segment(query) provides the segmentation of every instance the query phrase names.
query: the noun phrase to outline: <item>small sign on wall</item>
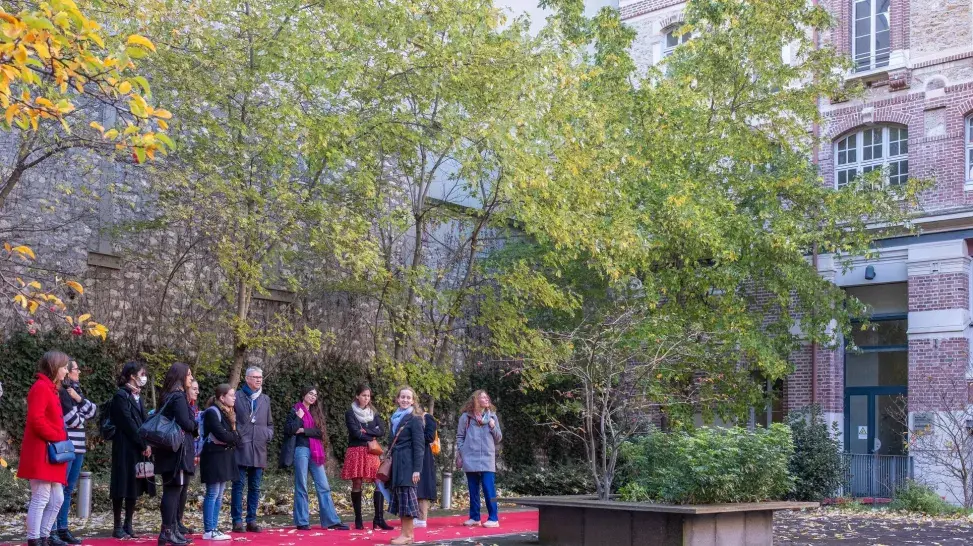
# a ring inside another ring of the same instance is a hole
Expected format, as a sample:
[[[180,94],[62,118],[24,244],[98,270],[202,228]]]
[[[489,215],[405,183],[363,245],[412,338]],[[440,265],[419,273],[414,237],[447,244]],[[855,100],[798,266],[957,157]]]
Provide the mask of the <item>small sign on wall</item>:
[[[923,412],[918,412],[913,415],[913,430],[918,431],[922,431],[927,429],[931,431],[934,424],[934,417],[931,413]]]
[[[858,439],[861,440],[867,440],[868,438],[868,427],[866,426],[859,426],[857,427],[857,431]]]

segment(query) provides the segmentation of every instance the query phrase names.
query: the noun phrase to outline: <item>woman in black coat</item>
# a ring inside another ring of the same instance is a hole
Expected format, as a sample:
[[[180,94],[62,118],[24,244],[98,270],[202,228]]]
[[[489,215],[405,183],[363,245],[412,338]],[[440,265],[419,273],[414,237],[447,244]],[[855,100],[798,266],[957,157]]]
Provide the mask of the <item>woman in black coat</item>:
[[[118,390],[110,401],[108,418],[115,430],[112,440],[112,460],[110,482],[110,495],[112,502],[114,525],[113,537],[118,539],[135,538],[132,521],[137,498],[146,494],[155,497],[156,491],[154,478],[142,479],[136,477],[136,464],[147,461],[152,454],[152,449],[140,438],[139,429],[148,416],[141,398],[141,390],[147,382],[145,364],[130,362],[125,364],[118,380]],[[125,510],[124,526],[122,525],[121,514],[123,502]]]
[[[200,460],[200,470],[201,480],[206,486],[206,494],[203,505],[204,533],[204,540],[226,541],[232,538],[218,529],[218,521],[227,482],[236,479],[240,473],[235,461],[235,449],[241,439],[236,429],[235,392],[229,384],[222,384],[217,387],[214,397],[210,400],[208,409],[202,413],[204,439]]]
[[[157,449],[155,453],[156,462],[155,467],[156,473],[161,476],[163,491],[161,503],[162,528],[158,541],[159,546],[172,545],[181,546],[190,543],[180,532],[178,525],[178,516],[180,509],[186,503],[190,481],[196,470],[195,463],[194,437],[197,431],[197,425],[190,407],[187,392],[191,387],[193,376],[188,365],[176,362],[172,365],[166,374],[163,386],[163,401],[160,413],[176,423],[184,431],[183,444],[177,452],[162,448]]]
[[[437,495],[436,466],[434,457],[431,449],[431,445],[435,439],[438,425],[432,415],[424,413],[424,455],[420,479],[417,489],[417,496],[420,508],[420,515],[415,522],[415,527],[426,527],[430,505],[435,502]]]
[[[425,445],[423,429],[423,413],[421,407],[416,403],[414,390],[410,387],[400,387],[396,399],[398,409],[392,414],[389,441],[392,464],[391,475],[388,484],[391,495],[390,512],[401,517],[401,534],[390,542],[391,545],[414,544],[414,519],[420,515],[416,489],[423,464]]]

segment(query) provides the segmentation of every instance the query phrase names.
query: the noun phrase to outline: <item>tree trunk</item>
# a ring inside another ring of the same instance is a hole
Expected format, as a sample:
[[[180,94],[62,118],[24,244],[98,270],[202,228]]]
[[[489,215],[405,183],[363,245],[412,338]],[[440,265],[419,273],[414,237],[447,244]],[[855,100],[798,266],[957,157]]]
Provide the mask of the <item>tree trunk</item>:
[[[234,329],[234,354],[233,365],[229,379],[229,383],[232,388],[236,389],[240,381],[243,368],[245,363],[247,351],[247,342],[243,334],[243,329],[247,322],[250,304],[252,290],[242,279],[238,281],[237,302],[237,323]]]

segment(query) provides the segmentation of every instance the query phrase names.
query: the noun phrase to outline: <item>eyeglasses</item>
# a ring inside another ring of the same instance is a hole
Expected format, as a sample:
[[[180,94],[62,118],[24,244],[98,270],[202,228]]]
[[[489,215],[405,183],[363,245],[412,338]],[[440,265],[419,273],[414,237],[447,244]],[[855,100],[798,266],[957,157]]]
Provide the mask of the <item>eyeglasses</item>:
[[[247,376],[248,379],[262,380],[264,378],[261,376]]]
[[[316,393],[311,392],[306,395],[316,398],[317,396],[318,398],[318,394]]]

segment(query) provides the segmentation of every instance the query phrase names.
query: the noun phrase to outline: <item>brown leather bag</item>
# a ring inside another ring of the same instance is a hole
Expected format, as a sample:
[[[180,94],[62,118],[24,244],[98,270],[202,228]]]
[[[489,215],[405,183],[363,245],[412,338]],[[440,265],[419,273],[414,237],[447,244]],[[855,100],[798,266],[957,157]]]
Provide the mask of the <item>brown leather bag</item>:
[[[405,421],[400,424],[399,429],[396,433],[390,446],[388,454],[383,458],[376,473],[376,479],[386,484],[391,479],[392,467],[392,451],[396,443],[398,438],[408,421]]]
[[[367,444],[368,453],[372,455],[376,455],[381,456],[384,452],[384,450],[380,444],[374,437],[373,439],[369,440]]]

